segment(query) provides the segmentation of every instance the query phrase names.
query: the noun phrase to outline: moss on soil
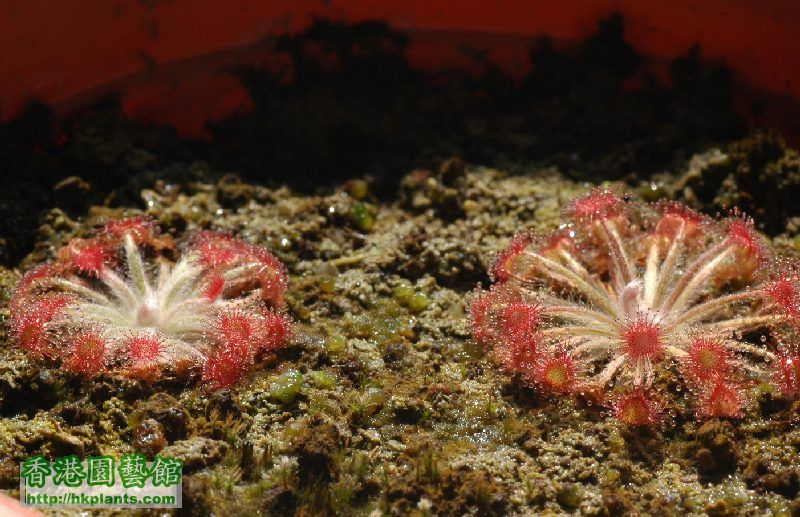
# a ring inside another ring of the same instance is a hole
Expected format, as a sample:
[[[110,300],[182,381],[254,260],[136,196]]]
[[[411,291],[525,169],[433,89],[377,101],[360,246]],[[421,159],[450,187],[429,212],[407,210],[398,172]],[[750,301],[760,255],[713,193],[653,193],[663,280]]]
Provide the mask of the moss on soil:
[[[796,408],[765,391],[742,422],[695,422],[690,408],[678,408],[666,426],[646,433],[619,429],[595,403],[541,399],[499,371],[470,339],[465,317],[466,295],[477,279],[485,278],[488,261],[519,228],[530,225],[540,231],[556,226],[562,203],[589,188],[563,178],[555,169],[532,169],[522,176],[480,167],[466,167],[457,183],[459,217],[442,216],[452,201],[431,194],[444,177],[433,173],[417,184],[412,173],[395,202],[382,202],[367,192],[355,198],[348,183],[323,195],[311,196],[234,181],[244,193],[234,207],[223,207],[219,199],[230,195],[231,178],[217,184],[163,185],[143,192],[143,210],[157,219],[165,231],[180,233],[199,228],[227,229],[275,251],[291,270],[290,310],[299,327],[294,341],[232,392],[207,393],[203,387],[166,379],[150,387],[118,378],[79,380],[51,366],[33,363],[4,339],[0,352],[0,457],[11,458],[0,466],[0,484],[13,495],[18,478],[15,464],[29,455],[120,453],[136,450],[173,455],[187,462],[183,512],[299,514],[490,514],[579,513],[602,515],[637,511],[651,513],[786,514],[797,507],[800,434]],[[31,263],[49,257],[57,245],[119,210],[94,206],[82,222],[53,210]],[[348,214],[366,202],[374,213],[374,226],[367,232]],[[17,274],[1,270],[2,300],[6,300]],[[432,196],[421,210],[407,203],[408,198]],[[413,305],[416,295],[424,295],[426,304]]]

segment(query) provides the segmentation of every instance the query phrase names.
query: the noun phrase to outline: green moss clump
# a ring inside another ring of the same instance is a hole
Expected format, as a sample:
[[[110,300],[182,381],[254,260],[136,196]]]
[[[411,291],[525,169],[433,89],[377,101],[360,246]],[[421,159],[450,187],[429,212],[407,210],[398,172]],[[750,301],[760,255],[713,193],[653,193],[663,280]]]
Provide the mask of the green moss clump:
[[[408,306],[409,310],[415,313],[421,312],[427,308],[429,304],[429,299],[424,293],[420,292],[415,292],[411,297],[408,302]]]
[[[326,294],[331,294],[335,291],[335,287],[336,283],[334,278],[324,278],[319,280],[319,290]]]
[[[301,372],[295,369],[291,369],[276,377],[270,385],[269,390],[269,396],[270,398],[283,404],[291,404],[301,391],[303,376]]]
[[[339,334],[333,334],[328,336],[325,340],[325,346],[330,353],[335,354],[339,354],[343,352],[346,348],[347,343],[346,339],[343,335]]]
[[[324,389],[331,389],[336,386],[337,381],[335,376],[330,373],[326,371],[312,371],[309,375],[314,384],[318,387]]]
[[[356,199],[362,199],[366,197],[369,193],[369,185],[367,181],[360,179],[357,179],[350,181],[347,187],[347,191],[349,195]]]
[[[568,484],[561,488],[557,493],[556,498],[559,504],[565,509],[570,510],[574,510],[578,508],[583,500],[584,494],[582,486],[578,484]]]
[[[412,297],[415,293],[414,287],[407,283],[404,283],[397,286],[394,290],[394,296],[398,303],[403,305],[407,305]]]
[[[383,407],[387,400],[387,394],[383,389],[375,387],[368,387],[362,394],[360,398],[360,405],[362,413],[367,416],[373,415]]]
[[[350,220],[357,228],[365,232],[371,231],[374,225],[374,211],[367,203],[356,203],[350,213]]]
[[[380,299],[371,311],[348,318],[345,322],[345,328],[349,336],[365,339],[378,343],[382,343],[400,337],[413,337],[414,317],[410,315],[392,299]]]
[[[413,286],[406,282],[404,282],[394,288],[394,298],[399,304],[408,308],[411,312],[416,313],[423,311],[429,306],[429,298],[425,293],[415,290]]]
[[[667,192],[663,184],[659,182],[651,181],[642,184],[639,186],[638,191],[639,196],[644,200],[648,202],[654,202],[667,196]]]

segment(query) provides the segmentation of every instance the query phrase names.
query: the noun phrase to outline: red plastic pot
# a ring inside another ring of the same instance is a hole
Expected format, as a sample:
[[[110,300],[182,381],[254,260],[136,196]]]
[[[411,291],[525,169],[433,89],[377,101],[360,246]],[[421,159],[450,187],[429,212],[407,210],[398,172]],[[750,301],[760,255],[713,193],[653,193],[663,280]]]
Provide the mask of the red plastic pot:
[[[149,0],[81,0],[74,2],[46,2],[39,0],[6,0],[0,8],[0,117],[5,121],[17,114],[32,99],[42,100],[64,113],[112,90],[122,93],[125,112],[137,118],[176,125],[184,136],[203,137],[203,124],[249,106],[247,93],[229,72],[230,65],[252,60],[267,61],[254,45],[268,37],[302,30],[319,16],[347,22],[380,19],[409,34],[408,58],[415,66],[427,70],[475,65],[458,49],[464,45],[483,50],[507,72],[518,77],[527,70],[527,50],[532,40],[543,34],[564,42],[576,41],[593,32],[599,19],[617,11],[626,18],[626,38],[642,53],[662,62],[687,52],[695,43],[701,44],[703,59],[724,61],[735,73],[739,106],[753,124],[780,125],[790,135],[800,134],[797,109],[800,90],[800,1],[786,0],[522,0],[438,2],[424,1],[301,0],[290,2],[251,0]],[[768,109],[757,119],[749,111],[749,100],[766,97]]]

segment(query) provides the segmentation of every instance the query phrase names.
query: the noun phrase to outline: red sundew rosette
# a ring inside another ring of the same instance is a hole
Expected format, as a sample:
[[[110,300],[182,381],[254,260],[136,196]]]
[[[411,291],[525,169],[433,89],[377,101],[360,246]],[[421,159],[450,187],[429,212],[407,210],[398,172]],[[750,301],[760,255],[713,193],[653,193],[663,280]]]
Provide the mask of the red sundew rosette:
[[[779,352],[772,371],[772,380],[784,396],[791,398],[795,398],[800,396],[800,353],[794,352],[784,349]]]
[[[581,387],[578,365],[564,347],[558,346],[554,350],[541,353],[536,360],[535,374],[532,380],[543,392],[558,395],[574,395]]]
[[[764,328],[786,343],[794,343],[800,311],[800,285],[796,267],[779,268],[766,242],[757,234],[752,220],[737,213],[719,222],[671,201],[653,205],[631,202],[609,191],[597,190],[572,202],[564,212],[573,222],[561,227],[570,235],[545,252],[540,240],[520,233],[498,257],[491,272],[497,283],[487,291],[477,289],[468,314],[475,340],[492,349],[496,360],[506,372],[519,375],[542,393],[591,396],[601,401],[610,381],[629,384],[626,396],[615,399],[617,418],[631,425],[652,425],[661,404],[652,391],[663,371],[676,361],[679,375],[696,398],[697,417],[740,418],[743,414],[753,382],[773,379],[787,397],[800,396],[800,369],[795,348],[774,353],[767,341],[760,345],[743,341],[739,335]],[[577,377],[600,368],[592,384]]]
[[[776,313],[784,317],[786,323],[796,331],[800,329],[800,274],[798,274],[798,264],[792,263],[781,263],[775,266],[770,278],[762,289],[767,302],[772,305],[771,309]]]
[[[277,312],[273,310],[264,310],[262,313],[263,323],[265,330],[265,336],[259,344],[259,352],[272,352],[280,348],[280,346],[292,337],[292,330],[291,321],[285,314]]]
[[[711,383],[703,387],[697,395],[697,411],[698,417],[705,418],[741,418],[744,414],[745,398],[741,386],[737,383],[720,375]]]
[[[191,237],[190,242],[190,250],[194,252],[198,255],[200,263],[205,267],[211,270],[226,269],[230,268],[243,262],[248,255],[247,243],[229,234],[220,232],[210,231],[201,231]]]
[[[12,337],[19,346],[37,358],[54,357],[60,352],[56,346],[57,336],[53,324],[67,309],[75,299],[71,294],[48,291],[48,280],[58,277],[61,269],[52,264],[43,264],[32,269],[23,275],[11,297],[10,304],[9,326]]]
[[[218,276],[214,278],[216,284],[210,294],[219,296],[222,292],[226,297],[233,298],[256,287],[260,289],[262,301],[272,308],[279,309],[284,308],[284,295],[288,287],[288,272],[280,260],[265,249],[251,244],[225,233],[209,231],[202,231],[191,238],[189,250],[197,254],[200,263],[210,270],[209,274],[223,275],[238,268],[249,268],[240,275],[225,282],[224,288],[220,289]]]
[[[123,341],[123,348],[126,358],[126,365],[123,370],[124,374],[130,378],[139,380],[151,385],[160,375],[166,353],[166,346],[164,338],[158,332],[145,331],[132,333]]]
[[[488,292],[479,288],[475,293],[469,311],[469,318],[472,328],[473,335],[480,344],[491,348],[496,361],[509,373],[519,373],[532,379],[536,363],[539,343],[541,339],[539,332],[541,312],[537,304],[526,300],[506,284],[495,284]]]
[[[501,283],[505,282],[512,278],[518,270],[517,261],[528,246],[535,242],[535,234],[529,231],[525,231],[518,234],[513,237],[506,248],[496,256],[489,270],[489,275],[492,280]]]
[[[574,220],[576,224],[588,226],[605,221],[617,219],[624,214],[626,208],[624,199],[617,193],[608,189],[604,189],[596,188],[586,195],[576,198],[565,210],[565,215]]]
[[[670,249],[680,245],[685,254],[693,254],[703,249],[714,235],[714,222],[709,217],[699,213],[677,202],[663,200],[656,203],[643,214],[643,228],[637,243],[638,247],[635,256],[641,263],[645,263],[655,243],[659,258],[666,256]]]
[[[13,319],[16,310],[24,307],[33,298],[41,294],[39,289],[44,281],[49,278],[57,276],[57,271],[54,265],[49,263],[37,266],[25,273],[18,283],[10,299],[11,315]]]
[[[138,215],[121,219],[108,220],[103,226],[98,233],[97,239],[108,243],[117,250],[124,244],[126,236],[130,236],[137,247],[149,250],[161,255],[172,254],[176,252],[174,239],[169,235],[161,235],[159,226],[154,219],[146,215]]]
[[[665,339],[659,324],[647,315],[639,315],[638,317],[627,322],[622,330],[622,348],[632,364],[645,364],[650,366],[661,361],[664,356]]]
[[[718,286],[726,282],[746,283],[751,281],[768,261],[767,248],[762,238],[755,229],[753,220],[734,211],[734,216],[721,223],[725,233],[724,240],[733,247],[733,256],[727,262],[726,266],[718,270],[714,278]]]
[[[530,257],[526,257],[526,250],[534,250],[541,255],[560,263],[563,262],[562,250],[575,255],[578,251],[574,239],[575,231],[570,227],[566,227],[542,236],[538,235],[531,231],[524,231],[514,236],[506,248],[497,254],[489,270],[489,275],[492,280],[499,284],[518,281],[530,281],[541,277],[541,273],[530,263]]]
[[[37,296],[26,296],[24,302],[18,299],[16,307],[12,307],[12,312],[10,318],[10,327],[12,335],[19,346],[36,357],[41,358],[45,357],[54,358],[61,352],[57,345],[59,338],[52,324],[55,320],[61,316],[74,301],[74,297],[68,294],[56,293],[50,293]]]
[[[247,374],[252,363],[249,357],[243,357],[236,354],[231,350],[223,349],[215,352],[209,355],[203,367],[203,381],[212,389],[228,389],[235,385]]]
[[[76,238],[69,241],[58,253],[58,263],[65,265],[71,272],[82,273],[87,275],[96,276],[100,275],[102,271],[116,261],[116,253],[114,243],[108,240],[99,238],[87,239]]]
[[[106,369],[111,359],[112,344],[108,338],[99,331],[91,328],[74,333],[66,340],[67,344],[62,364],[66,370],[86,376],[94,376]]]
[[[713,383],[719,378],[728,378],[732,372],[732,362],[734,355],[721,341],[719,337],[711,335],[700,335],[691,337],[686,356],[681,361],[683,374],[692,386],[697,387],[706,386]]]
[[[492,291],[495,290],[486,291],[479,287],[473,292],[472,299],[468,311],[468,318],[471,328],[472,335],[478,343],[484,346],[489,346],[494,343],[495,329],[492,313],[495,295]]]
[[[663,404],[650,390],[637,386],[619,395],[612,400],[610,405],[613,414],[617,421],[626,426],[635,427],[653,427],[663,420]]]
[[[251,252],[252,256],[260,266],[257,276],[257,280],[260,287],[262,300],[275,309],[281,309],[285,306],[284,297],[289,285],[288,272],[284,264],[271,253],[263,248],[251,245]]]
[[[236,322],[226,321],[221,330],[208,328],[208,336],[183,341],[181,336],[163,335],[159,329],[145,322],[141,328],[115,328],[113,323],[83,321],[80,310],[67,312],[74,304],[112,301],[127,289],[132,289],[130,296],[146,296],[141,290],[154,278],[142,278],[150,268],[139,255],[141,248],[159,256],[166,248],[173,248],[171,237],[159,237],[157,225],[147,216],[108,221],[93,238],[73,238],[57,254],[56,261],[35,268],[23,276],[11,298],[10,330],[15,342],[35,357],[60,360],[63,369],[89,378],[104,372],[118,373],[149,384],[159,379],[167,368],[181,375],[191,370],[200,370],[214,387],[229,387],[247,374],[257,355],[276,350],[291,336],[291,321],[282,311],[284,293],[288,286],[288,276],[285,267],[267,251],[231,236],[203,231],[199,242],[206,245],[207,254],[199,254],[196,264],[184,262],[183,272],[192,303],[199,303],[198,310],[226,308],[228,313],[239,312],[251,324],[249,333],[237,332]],[[225,273],[242,264],[244,276],[226,282]],[[140,272],[129,278],[115,269],[124,261],[126,268],[138,267]],[[157,275],[169,275],[172,271],[165,260]],[[141,318],[144,306],[136,305],[134,317]],[[140,282],[135,287],[125,286],[121,282]],[[190,245],[187,254],[196,251]],[[148,289],[160,289],[152,283]],[[144,298],[136,304],[147,303]]]
[[[521,302],[517,302],[502,307],[496,314],[498,330],[493,350],[496,359],[506,371],[513,373],[520,373],[527,377],[532,378],[536,368],[541,340],[539,330],[541,314],[537,306]]]
[[[596,272],[604,274],[610,271],[614,256],[620,256],[627,242],[639,243],[642,238],[642,232],[638,225],[632,224],[632,208],[639,206],[630,204],[627,199],[614,190],[597,188],[587,194],[572,201],[563,211],[563,218],[573,221],[572,230],[575,235],[576,247],[586,261],[592,263]]]
[[[100,234],[101,238],[113,243],[121,243],[126,236],[130,236],[135,244],[139,247],[152,245],[158,235],[158,227],[155,222],[150,217],[141,215],[118,219],[113,219],[106,222],[102,228]]]
[[[604,246],[606,242],[605,233],[612,230],[617,232],[622,236],[629,235],[631,230],[630,218],[632,205],[620,193],[612,189],[595,188],[587,194],[577,198],[563,209],[563,219],[574,221],[573,228],[595,246]]]
[[[652,233],[654,237],[660,240],[660,252],[665,253],[668,248],[676,239],[680,239],[688,248],[696,249],[705,245],[708,239],[708,228],[711,224],[710,218],[674,201],[660,201],[654,206],[657,217]]]
[[[237,383],[248,371],[259,355],[276,350],[288,339],[291,333],[291,324],[286,316],[267,309],[237,309],[220,312],[209,338],[216,345],[209,355],[203,368],[203,380],[214,388],[228,388]]]

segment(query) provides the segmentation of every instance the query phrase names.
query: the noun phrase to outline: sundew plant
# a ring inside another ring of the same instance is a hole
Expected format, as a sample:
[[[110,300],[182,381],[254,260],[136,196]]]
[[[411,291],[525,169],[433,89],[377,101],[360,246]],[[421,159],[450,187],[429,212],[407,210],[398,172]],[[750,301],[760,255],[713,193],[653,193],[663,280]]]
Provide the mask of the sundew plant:
[[[609,190],[597,190],[570,203],[560,229],[548,235],[518,234],[497,258],[491,272],[494,283],[489,290],[477,289],[469,311],[475,339],[492,349],[497,362],[509,373],[517,374],[534,389],[556,396],[573,396],[591,392],[604,398],[619,420],[629,425],[650,425],[658,422],[665,404],[688,392],[691,405],[699,417],[741,417],[749,402],[754,384],[768,381],[790,398],[800,395],[800,358],[795,337],[800,311],[800,282],[794,265],[778,258],[756,231],[752,220],[736,212],[724,219],[711,219],[675,202],[648,204],[632,201]],[[664,389],[676,375],[682,391]]]
[[[65,369],[88,377],[111,371],[151,383],[167,372],[185,374],[197,371],[211,387],[230,387],[246,375],[258,356],[282,346],[290,331],[290,321],[284,313],[283,297],[289,281],[284,266],[265,249],[226,234],[211,232],[196,233],[182,247],[182,253],[176,261],[168,260],[166,251],[179,252],[171,238],[159,235],[157,226],[145,217],[110,221],[90,239],[74,238],[59,251],[56,260],[27,272],[19,283],[10,304],[10,326],[13,340],[34,357],[58,362]]]

